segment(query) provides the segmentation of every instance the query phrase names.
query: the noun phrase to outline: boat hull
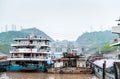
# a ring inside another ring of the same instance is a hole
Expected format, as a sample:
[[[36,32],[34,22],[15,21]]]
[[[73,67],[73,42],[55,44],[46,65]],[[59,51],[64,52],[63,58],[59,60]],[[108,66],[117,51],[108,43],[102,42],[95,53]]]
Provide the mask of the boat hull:
[[[9,66],[9,62],[5,60],[6,61],[0,61],[0,72],[2,72],[6,71],[8,66]]]
[[[11,65],[9,66],[8,66],[7,70],[10,71],[43,71],[44,72],[45,71],[45,67],[43,66],[38,66],[32,65],[26,66],[18,65],[14,66],[16,65]]]
[[[48,73],[55,74],[91,74],[92,73],[92,69],[88,68],[76,68],[71,67],[67,68],[49,68],[47,69]]]
[[[103,69],[97,66],[94,67],[94,72],[97,77],[101,79],[102,79],[103,75]],[[111,74],[107,72],[105,72],[105,78],[108,79],[115,79],[115,78],[114,74]]]

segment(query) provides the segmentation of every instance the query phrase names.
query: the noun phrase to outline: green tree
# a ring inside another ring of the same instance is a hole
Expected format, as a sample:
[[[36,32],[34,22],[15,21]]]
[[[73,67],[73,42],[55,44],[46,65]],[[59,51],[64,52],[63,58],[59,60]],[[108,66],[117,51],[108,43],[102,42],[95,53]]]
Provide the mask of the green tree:
[[[117,50],[117,47],[115,46],[110,46],[110,43],[105,43],[107,44],[103,44],[105,45],[101,47],[96,50],[100,50],[102,53],[106,53]]]

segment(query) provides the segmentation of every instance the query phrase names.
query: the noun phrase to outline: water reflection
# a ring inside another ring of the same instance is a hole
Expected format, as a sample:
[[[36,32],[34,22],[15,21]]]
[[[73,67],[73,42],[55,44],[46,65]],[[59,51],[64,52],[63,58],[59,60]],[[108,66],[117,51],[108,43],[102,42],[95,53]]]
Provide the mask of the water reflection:
[[[27,73],[23,72],[7,72],[3,73],[0,73],[0,79],[99,79],[97,78],[93,75],[89,74],[53,74],[39,73],[37,72],[33,73],[29,73],[25,72]]]

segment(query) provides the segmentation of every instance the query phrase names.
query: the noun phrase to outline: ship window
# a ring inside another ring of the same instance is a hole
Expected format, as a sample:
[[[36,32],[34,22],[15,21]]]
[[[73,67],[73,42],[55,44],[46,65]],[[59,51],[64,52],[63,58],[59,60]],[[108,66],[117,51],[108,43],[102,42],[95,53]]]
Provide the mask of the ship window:
[[[118,55],[118,59],[120,59],[120,55]]]
[[[99,68],[98,71],[99,73]]]
[[[38,41],[41,42],[41,40]]]
[[[17,56],[17,54],[13,54],[16,56]]]
[[[26,58],[29,58],[30,56],[30,54],[24,54],[25,59]]]
[[[44,47],[41,47],[41,49],[44,49]]]
[[[38,54],[35,55],[38,56]]]
[[[30,40],[31,45],[33,42],[33,40]]]

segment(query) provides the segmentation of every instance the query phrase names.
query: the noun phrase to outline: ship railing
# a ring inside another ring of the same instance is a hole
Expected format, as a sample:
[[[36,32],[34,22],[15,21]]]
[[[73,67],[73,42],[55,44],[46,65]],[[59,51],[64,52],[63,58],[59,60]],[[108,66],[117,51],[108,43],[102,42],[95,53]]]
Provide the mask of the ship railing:
[[[21,52],[37,52],[37,49],[14,49],[9,51],[11,52],[9,53]]]
[[[22,57],[24,56],[11,56],[11,58],[31,58],[44,59],[48,59],[48,57],[40,56],[35,57],[27,56]]]
[[[47,50],[40,50],[37,52],[50,52]]]
[[[47,54],[51,54],[51,52],[45,51],[44,52],[42,51],[43,52],[39,51],[35,52],[36,51],[28,51],[24,52],[14,51],[10,51],[10,53],[28,53],[28,52],[32,53],[36,53]]]
[[[49,45],[49,43],[45,43],[33,42],[34,43],[26,42],[16,42],[18,43],[11,44],[11,46],[18,45],[39,45],[44,46]]]
[[[41,43],[43,44],[39,44],[39,45],[44,46],[48,46],[50,44]]]
[[[11,56],[11,58],[23,58],[23,56]]]
[[[8,60],[44,60],[42,61],[46,60],[49,60],[49,58],[8,58]]]

